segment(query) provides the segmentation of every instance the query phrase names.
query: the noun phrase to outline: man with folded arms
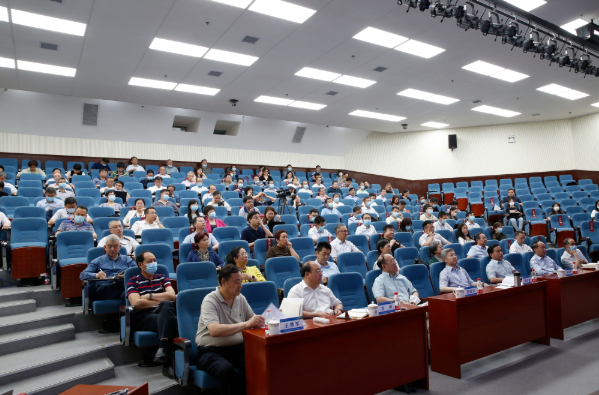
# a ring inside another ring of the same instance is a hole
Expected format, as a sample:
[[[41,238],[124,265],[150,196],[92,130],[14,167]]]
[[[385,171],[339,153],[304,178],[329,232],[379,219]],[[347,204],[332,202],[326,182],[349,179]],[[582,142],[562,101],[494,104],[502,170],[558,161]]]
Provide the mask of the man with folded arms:
[[[581,269],[581,265],[588,262],[582,252],[577,248],[575,240],[570,238],[568,238],[563,241],[563,243],[565,250],[563,254],[561,259],[563,266],[567,269],[571,269],[575,266]]]
[[[405,303],[418,304],[420,301],[418,292],[407,278],[399,273],[399,268],[397,262],[393,256],[389,254],[382,254],[377,260],[377,266],[383,271],[375,280],[372,289],[373,294],[377,303],[381,303],[389,301],[394,301],[394,293],[397,292],[401,301]]]
[[[532,248],[535,254],[531,259],[530,262],[531,269],[534,269],[537,275],[542,275],[553,274],[560,268],[551,257],[546,256],[546,245],[542,242],[537,242],[532,245]]]
[[[288,296],[290,298],[304,298],[302,316],[305,319],[317,317],[326,317],[332,314],[337,315],[341,314],[343,310],[343,306],[341,302],[333,293],[330,289],[322,285],[323,271],[321,266],[318,262],[308,261],[301,266],[300,274],[304,280],[290,289]]]
[[[120,220],[114,220],[109,223],[109,231],[111,234],[101,239],[98,243],[98,247],[106,246],[108,241],[111,236],[116,236],[119,240],[120,245],[126,248],[127,255],[133,255],[136,249],[139,245],[135,238],[125,236],[123,230],[123,226]]]
[[[439,281],[440,293],[446,293],[453,292],[454,289],[459,287],[466,288],[464,287],[476,286],[476,281],[473,281],[465,269],[457,266],[458,258],[453,249],[448,248],[443,250],[441,253],[441,257],[445,264],[445,268],[441,271]]]
[[[516,270],[509,261],[503,259],[503,253],[502,248],[498,245],[492,245],[488,247],[487,252],[491,259],[486,268],[486,273],[490,283],[492,284],[501,283],[506,276],[513,276],[513,272]]]

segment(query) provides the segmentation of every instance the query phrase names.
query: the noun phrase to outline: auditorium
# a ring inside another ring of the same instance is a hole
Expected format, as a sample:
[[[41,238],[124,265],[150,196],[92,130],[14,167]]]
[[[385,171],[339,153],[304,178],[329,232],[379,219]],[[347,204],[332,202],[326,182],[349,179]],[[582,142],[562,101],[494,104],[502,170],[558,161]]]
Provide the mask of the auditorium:
[[[0,0],[0,395],[252,395],[313,394],[390,395],[394,394],[599,395],[599,113],[599,2],[585,0]]]

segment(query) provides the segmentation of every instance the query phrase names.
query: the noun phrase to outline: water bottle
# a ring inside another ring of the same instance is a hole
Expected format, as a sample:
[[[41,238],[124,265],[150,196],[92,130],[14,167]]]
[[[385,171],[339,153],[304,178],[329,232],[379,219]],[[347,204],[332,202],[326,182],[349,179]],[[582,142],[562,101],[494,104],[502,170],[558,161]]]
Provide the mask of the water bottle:
[[[45,285],[49,285],[50,283],[49,276],[47,272],[44,277],[44,283]]]
[[[532,269],[531,272],[531,281],[532,283],[536,283],[537,281],[537,275],[534,269]]]
[[[265,322],[263,329],[264,329],[266,334],[268,334],[268,323],[273,317],[270,309],[268,309],[265,314],[264,316]]]
[[[572,273],[574,274],[578,274],[578,267],[576,263],[577,262],[575,262],[572,267]]]
[[[478,294],[482,294],[483,292],[483,286],[482,282],[480,278],[478,278],[477,281],[477,292]]]
[[[396,293],[395,291],[394,296],[394,301],[395,309],[396,311],[400,311],[401,307],[401,302],[400,298],[397,291]]]

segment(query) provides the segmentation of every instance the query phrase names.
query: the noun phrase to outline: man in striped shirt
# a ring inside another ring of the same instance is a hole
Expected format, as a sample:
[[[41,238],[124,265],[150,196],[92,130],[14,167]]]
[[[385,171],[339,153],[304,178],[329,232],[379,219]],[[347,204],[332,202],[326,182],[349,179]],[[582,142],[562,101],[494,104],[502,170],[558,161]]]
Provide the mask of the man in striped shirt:
[[[132,329],[136,331],[149,331],[158,333],[160,341],[159,348],[154,357],[154,362],[163,363],[163,375],[173,379],[172,356],[172,340],[178,336],[178,330],[176,312],[176,294],[167,276],[163,274],[156,274],[157,268],[156,258],[151,252],[145,251],[137,255],[136,260],[137,264],[141,270],[140,274],[130,278],[126,285],[127,297],[131,306],[135,309],[131,317]]]

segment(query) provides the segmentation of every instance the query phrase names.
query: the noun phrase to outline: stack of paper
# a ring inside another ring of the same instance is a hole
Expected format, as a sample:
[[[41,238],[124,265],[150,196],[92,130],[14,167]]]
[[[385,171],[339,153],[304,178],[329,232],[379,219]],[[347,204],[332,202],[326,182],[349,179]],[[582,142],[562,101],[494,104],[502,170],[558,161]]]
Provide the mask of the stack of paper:
[[[585,264],[582,264],[582,267],[586,269],[595,269],[595,265],[597,264],[594,263],[589,263]]]
[[[350,319],[360,319],[364,318],[368,316],[368,312],[367,309],[353,309],[348,311],[348,312]],[[339,318],[344,319],[345,317],[345,313],[343,313],[336,317]]]

